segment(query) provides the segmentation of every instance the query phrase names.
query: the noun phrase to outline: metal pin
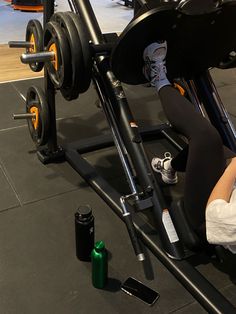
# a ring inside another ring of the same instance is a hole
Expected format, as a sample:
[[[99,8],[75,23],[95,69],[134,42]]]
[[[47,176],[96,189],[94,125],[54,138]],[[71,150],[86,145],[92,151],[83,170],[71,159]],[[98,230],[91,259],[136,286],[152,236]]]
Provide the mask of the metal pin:
[[[44,51],[46,52],[32,53],[23,53],[21,56],[21,62],[25,64],[27,64],[35,62],[46,62],[53,61],[55,54],[55,53],[50,51],[48,52]]]
[[[9,48],[33,48],[34,46],[31,42],[21,41],[10,41],[8,42]]]
[[[14,120],[21,119],[32,119],[36,117],[36,114],[34,113],[23,113],[21,114],[13,114],[13,118]]]

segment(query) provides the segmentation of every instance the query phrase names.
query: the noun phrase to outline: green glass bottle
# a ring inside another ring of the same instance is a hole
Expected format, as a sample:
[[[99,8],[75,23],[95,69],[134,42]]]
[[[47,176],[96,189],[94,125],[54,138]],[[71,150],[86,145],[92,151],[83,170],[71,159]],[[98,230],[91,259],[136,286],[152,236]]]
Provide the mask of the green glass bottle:
[[[107,251],[105,247],[105,245],[103,241],[97,241],[91,254],[92,268],[92,283],[95,288],[100,288],[100,289],[104,287],[107,281],[108,272],[108,268]]]

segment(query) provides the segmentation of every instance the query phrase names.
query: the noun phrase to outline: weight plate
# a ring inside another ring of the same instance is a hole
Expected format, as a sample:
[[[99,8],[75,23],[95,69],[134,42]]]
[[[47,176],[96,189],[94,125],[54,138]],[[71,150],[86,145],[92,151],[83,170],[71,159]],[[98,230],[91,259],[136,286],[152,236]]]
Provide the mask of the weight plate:
[[[43,43],[43,29],[40,22],[37,20],[33,19],[28,22],[26,29],[26,42],[31,42],[33,46],[32,48],[28,48],[26,49],[26,53],[33,53],[42,52],[44,48]],[[32,71],[37,72],[41,71],[43,69],[44,63],[42,62],[34,62],[29,64],[30,67]]]
[[[54,51],[54,58],[52,61],[44,63],[47,69],[48,74],[56,89],[60,89],[63,85],[66,86],[70,83],[71,75],[71,65],[70,61],[71,57],[69,44],[66,36],[64,32],[58,23],[54,21],[50,21],[45,25],[44,40],[44,44],[47,51]]]
[[[82,56],[82,49],[80,41],[78,37],[78,33],[73,21],[68,13],[69,12],[58,12],[53,15],[51,19],[57,22],[64,31],[68,41],[70,47],[71,57],[71,66],[70,81],[67,85],[63,84],[60,90],[64,98],[68,100],[72,100],[78,98],[79,94],[78,86],[80,85],[80,65],[83,61]],[[67,72],[70,69],[66,69]]]
[[[31,119],[27,119],[30,134],[34,142],[37,146],[41,146],[45,145],[48,141],[49,131],[49,122],[50,124],[49,110],[47,102],[44,93],[39,87],[32,86],[27,90],[26,105],[26,113],[30,113],[34,115]]]
[[[68,12],[69,15],[73,21],[76,27],[79,37],[78,35],[81,44],[82,50],[82,62],[80,63],[79,74],[79,83],[78,87],[79,93],[83,93],[87,91],[90,85],[92,76],[92,68],[93,60],[91,50],[89,43],[90,39],[89,36],[79,15],[72,12]]]

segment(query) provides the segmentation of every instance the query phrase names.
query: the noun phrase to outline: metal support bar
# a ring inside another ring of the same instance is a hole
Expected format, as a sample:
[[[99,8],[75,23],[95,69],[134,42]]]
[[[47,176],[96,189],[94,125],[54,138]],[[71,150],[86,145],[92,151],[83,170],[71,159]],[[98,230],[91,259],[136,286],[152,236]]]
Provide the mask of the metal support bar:
[[[163,250],[157,231],[149,224],[148,224],[138,215],[133,215],[133,223],[137,234],[143,242],[161,262],[193,296],[206,310],[208,313],[215,314],[234,314],[236,310],[234,306],[196,269],[188,262],[184,260],[179,261],[168,257]],[[107,183],[83,157],[75,150],[71,150],[68,148],[66,155],[66,159],[72,166],[88,183],[95,191],[111,208],[123,221],[122,209],[119,205],[121,195]],[[132,208],[127,204],[128,209],[132,212]]]
[[[32,119],[36,117],[36,114],[34,113],[23,113],[21,114],[13,114],[13,118],[14,120],[25,119]]]
[[[34,62],[46,62],[53,61],[55,56],[55,53],[50,51],[44,51],[46,52],[30,53],[23,53],[21,56],[21,62],[25,64],[28,64]]]
[[[89,0],[73,0],[74,5],[79,14],[83,21],[87,29],[93,44],[99,44],[104,43],[104,39],[102,33],[95,15]]]
[[[55,90],[54,86],[49,77],[46,68],[44,68],[44,86],[46,99],[49,107],[50,119],[50,130],[49,137],[47,145],[47,155],[52,155],[54,159],[54,157],[58,154],[56,153],[61,154],[61,149],[58,147],[57,142],[57,136],[56,119],[55,98]],[[54,0],[44,0],[44,16],[43,14],[44,27],[45,29],[46,22],[47,24],[50,20],[50,19],[54,13]],[[42,152],[38,152],[39,159],[41,160],[40,154],[42,154]]]
[[[127,152],[124,145],[122,138],[120,134],[112,108],[107,98],[106,100],[105,94],[102,88],[102,83],[100,77],[99,79],[99,74],[94,71],[94,83],[103,108],[105,114],[113,136],[114,142],[117,148],[120,159],[132,193],[136,195],[136,199],[138,199],[138,192],[133,178],[134,176],[131,169],[132,169],[129,161]]]
[[[194,78],[194,82],[205,109],[211,122],[216,128],[220,134],[223,140],[224,144],[228,147],[233,151],[236,152],[236,131],[226,109],[222,102],[215,85],[209,72],[207,71],[203,73],[202,72],[201,76]]]
[[[9,48],[33,48],[34,46],[31,42],[21,41],[9,41],[8,44]]]

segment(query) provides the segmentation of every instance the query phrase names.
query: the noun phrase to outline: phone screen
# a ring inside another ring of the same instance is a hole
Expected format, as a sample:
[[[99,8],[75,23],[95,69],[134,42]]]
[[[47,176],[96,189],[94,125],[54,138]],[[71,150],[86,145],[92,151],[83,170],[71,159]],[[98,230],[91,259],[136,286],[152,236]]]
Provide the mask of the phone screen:
[[[158,299],[160,295],[157,292],[146,286],[139,281],[131,277],[130,277],[121,285],[121,289],[125,292],[140,299],[146,303],[150,305],[151,305]]]

